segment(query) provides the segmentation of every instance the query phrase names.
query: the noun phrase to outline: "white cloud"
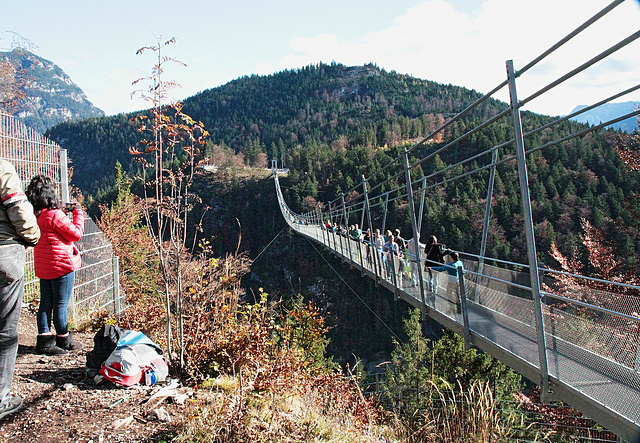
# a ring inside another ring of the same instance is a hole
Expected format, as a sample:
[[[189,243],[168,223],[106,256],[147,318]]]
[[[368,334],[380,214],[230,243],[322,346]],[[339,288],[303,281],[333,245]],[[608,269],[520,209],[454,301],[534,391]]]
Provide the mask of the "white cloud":
[[[364,34],[356,41],[341,40],[336,34],[325,34],[310,38],[296,38],[290,41],[290,52],[279,61],[278,69],[297,67],[311,63],[336,61],[349,65],[355,65],[373,62],[384,68],[443,83],[451,83],[487,92],[505,80],[505,61],[513,58],[516,69],[521,68],[579,26],[605,6],[600,0],[486,0],[474,15],[459,12],[446,0],[428,0],[408,9],[404,14],[395,18],[389,27]],[[519,99],[524,98],[636,31],[640,20],[640,9],[637,2],[626,2],[532,69],[518,81]],[[637,56],[640,42],[636,41],[628,48],[553,90],[547,95],[531,102],[530,109],[539,112],[554,114],[567,114],[575,105],[593,103],[637,82],[640,75],[640,68]],[[506,91],[497,98],[507,100]],[[636,95],[623,100],[640,100]]]

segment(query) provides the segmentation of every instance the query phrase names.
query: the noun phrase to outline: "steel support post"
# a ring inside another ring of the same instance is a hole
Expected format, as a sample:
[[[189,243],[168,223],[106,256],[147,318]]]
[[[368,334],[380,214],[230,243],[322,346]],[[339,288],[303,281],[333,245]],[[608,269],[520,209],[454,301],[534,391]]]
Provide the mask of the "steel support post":
[[[404,147],[403,152],[404,164],[407,187],[408,198],[410,211],[413,236],[415,244],[416,255],[412,260],[417,262],[417,266],[419,277],[420,291],[423,308],[427,306],[422,272],[421,267],[420,243],[419,240],[420,235],[419,232],[415,214],[415,204],[413,194],[411,178],[408,157],[408,151]]]
[[[497,148],[493,150],[492,155],[490,174],[488,183],[487,194],[487,202],[486,200],[482,237],[480,251],[480,256],[478,266],[478,274],[483,275],[484,263],[489,226],[491,213],[491,208],[495,178],[496,167],[498,152]],[[476,302],[479,302],[476,297]]]
[[[544,327],[538,266],[529,188],[524,141],[522,129],[522,125],[516,87],[516,78],[512,60],[508,60],[506,64],[515,135],[517,160],[524,217],[524,226],[527,244],[531,285],[535,308],[535,313],[538,341],[538,348],[540,363],[541,401],[545,402],[549,395],[549,378]]]
[[[323,245],[326,247],[328,244],[328,240],[327,242],[328,236],[328,231],[325,235],[325,231],[327,231],[326,224],[325,226],[324,220],[324,216],[320,208],[318,208],[319,215],[320,221],[320,227],[322,234],[322,239]]]
[[[342,257],[343,262],[344,260],[345,256],[344,249],[345,251],[343,240],[341,233],[342,229],[340,228],[343,226],[344,216],[342,210],[338,209],[337,208],[337,212],[336,216],[338,220],[336,231],[337,236],[340,244],[340,254]]]
[[[384,211],[382,227],[381,232],[384,238],[386,226],[387,213],[388,207],[389,193],[386,193],[385,196]]]
[[[378,282],[379,274],[377,245],[374,245],[373,239],[374,233],[372,222],[370,207],[368,196],[367,183],[364,175],[362,175],[363,183],[363,187],[365,208],[367,215],[368,223],[370,234],[369,242],[371,242],[369,246],[372,257],[372,262],[374,265],[374,272],[376,276],[376,285]]]
[[[333,226],[335,222],[334,219],[334,213],[332,209],[331,208],[331,204],[329,204],[329,213],[331,224],[331,238],[333,241],[333,246],[332,248],[334,252],[334,254],[337,253],[337,247],[336,236],[335,238],[336,233]]]
[[[469,324],[466,292],[464,280],[464,268],[458,268],[459,290],[459,295],[460,301],[461,311],[463,318],[464,331],[465,347],[467,350],[471,348],[470,327]]]

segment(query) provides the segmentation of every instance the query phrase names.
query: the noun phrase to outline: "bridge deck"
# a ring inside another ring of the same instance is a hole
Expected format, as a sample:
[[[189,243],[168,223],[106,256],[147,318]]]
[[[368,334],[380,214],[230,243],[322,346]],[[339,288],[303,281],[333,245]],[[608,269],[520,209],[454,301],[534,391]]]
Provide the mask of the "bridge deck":
[[[535,383],[540,382],[540,369],[533,301],[524,297],[511,295],[474,282],[471,278],[465,278],[468,332],[465,328],[463,315],[456,312],[455,305],[446,295],[446,274],[440,276],[438,285],[434,293],[426,293],[424,305],[421,290],[403,277],[389,276],[379,265],[376,273],[376,259],[367,254],[366,244],[324,230],[319,226],[295,223],[287,220],[294,230],[326,247],[347,263],[393,292],[397,297],[417,307],[444,326],[466,336],[473,345],[492,355]],[[617,434],[626,441],[636,441],[640,436],[640,373],[636,364],[628,364],[635,357],[627,355],[615,358],[580,347],[581,338],[567,324],[574,324],[572,319],[561,322],[553,314],[554,306],[544,305],[544,314],[547,360],[552,397],[570,404]],[[620,335],[620,331],[604,331],[604,334]],[[428,275],[422,270],[424,281],[428,282]]]

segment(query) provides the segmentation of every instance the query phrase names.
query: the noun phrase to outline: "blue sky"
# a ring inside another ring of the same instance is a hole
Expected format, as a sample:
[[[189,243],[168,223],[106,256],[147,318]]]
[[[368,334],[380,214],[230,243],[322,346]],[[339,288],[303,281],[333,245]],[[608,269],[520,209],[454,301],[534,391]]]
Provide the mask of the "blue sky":
[[[182,85],[174,94],[174,99],[182,99],[206,89],[218,86],[245,75],[267,74],[320,62],[356,65],[372,62],[385,69],[410,74],[423,79],[460,85],[486,93],[505,78],[505,61],[513,58],[516,69],[523,66],[608,4],[608,0],[378,0],[194,1],[190,2],[117,0],[105,2],[66,0],[27,0],[23,2],[1,0],[0,31],[0,50],[11,50],[13,36],[17,33],[37,46],[32,52],[59,65],[85,92],[90,101],[109,115],[141,109],[146,104],[130,97],[133,80],[148,74],[154,61],[151,53],[136,55],[137,48],[154,44],[157,37],[176,38],[176,44],[167,47],[165,54],[186,63],[187,67],[169,66],[166,76]],[[522,98],[640,29],[640,0],[626,0],[623,4],[574,41],[518,81],[519,97]],[[640,82],[640,39],[612,58],[557,88],[546,97],[532,101],[526,109],[552,115],[568,114],[576,105],[587,105]],[[618,101],[640,101],[639,94]],[[508,100],[505,93],[497,98]]]

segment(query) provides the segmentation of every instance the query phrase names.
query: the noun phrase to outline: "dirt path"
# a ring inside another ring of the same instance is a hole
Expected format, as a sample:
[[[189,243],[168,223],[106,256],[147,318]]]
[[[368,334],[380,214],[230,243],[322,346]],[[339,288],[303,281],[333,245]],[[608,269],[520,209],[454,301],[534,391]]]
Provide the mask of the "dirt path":
[[[174,423],[181,417],[184,406],[171,401],[176,397],[148,401],[152,395],[164,386],[139,386],[129,389],[122,389],[109,384],[96,386],[91,378],[87,378],[85,370],[85,355],[93,346],[93,334],[76,334],[74,338],[84,344],[83,349],[60,356],[43,356],[34,353],[36,332],[35,315],[23,309],[19,332],[19,347],[12,392],[23,397],[23,410],[0,421],[0,442],[139,442],[156,441],[165,433],[171,430]],[[149,416],[150,410],[164,408],[169,414],[172,422],[164,422]],[[188,390],[179,387],[178,392],[183,394]]]

